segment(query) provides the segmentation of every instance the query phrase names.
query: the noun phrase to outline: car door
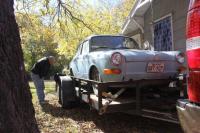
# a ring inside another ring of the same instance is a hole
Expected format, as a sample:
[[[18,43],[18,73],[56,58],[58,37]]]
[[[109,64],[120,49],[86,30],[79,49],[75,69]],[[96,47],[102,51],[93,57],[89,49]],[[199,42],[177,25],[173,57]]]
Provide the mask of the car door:
[[[77,64],[78,70],[78,77],[84,78],[88,78],[86,76],[88,75],[86,73],[87,63],[88,65],[87,60],[89,49],[89,45],[87,40],[85,41],[81,44],[82,46],[82,47],[80,51],[79,56],[77,58],[77,62],[78,66]]]
[[[90,49],[89,46],[89,42],[87,39],[85,42],[84,40],[82,51],[81,57],[82,59],[82,68],[83,76],[84,78],[88,78],[89,63],[89,53]]]

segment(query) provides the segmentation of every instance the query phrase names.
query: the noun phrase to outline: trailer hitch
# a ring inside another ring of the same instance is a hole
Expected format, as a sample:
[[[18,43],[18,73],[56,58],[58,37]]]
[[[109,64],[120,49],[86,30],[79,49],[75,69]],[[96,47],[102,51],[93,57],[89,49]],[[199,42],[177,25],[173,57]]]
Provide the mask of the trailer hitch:
[[[113,96],[112,93],[108,92],[110,93],[103,92],[102,95],[103,96],[107,98],[114,99],[116,99],[127,89],[124,88],[120,89],[117,93],[116,92]]]
[[[111,102],[119,97],[126,89],[124,88],[120,89],[119,91],[113,95],[109,92],[109,93],[104,92],[103,91],[102,96],[106,97],[107,101],[108,100],[102,108],[100,108],[99,114],[101,115],[105,113],[107,109]]]
[[[104,106],[100,108],[99,113],[99,115],[103,115],[106,111],[108,107],[112,101],[113,100],[108,100],[110,101],[106,102]]]

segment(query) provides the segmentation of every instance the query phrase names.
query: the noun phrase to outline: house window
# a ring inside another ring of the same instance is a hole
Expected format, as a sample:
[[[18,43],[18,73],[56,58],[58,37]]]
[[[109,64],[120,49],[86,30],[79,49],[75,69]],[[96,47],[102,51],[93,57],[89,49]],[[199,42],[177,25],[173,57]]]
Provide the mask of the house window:
[[[167,16],[169,17],[165,17],[165,18],[160,20],[155,23],[154,24],[154,50],[157,51],[171,51],[172,49],[172,29],[171,20],[171,16]]]

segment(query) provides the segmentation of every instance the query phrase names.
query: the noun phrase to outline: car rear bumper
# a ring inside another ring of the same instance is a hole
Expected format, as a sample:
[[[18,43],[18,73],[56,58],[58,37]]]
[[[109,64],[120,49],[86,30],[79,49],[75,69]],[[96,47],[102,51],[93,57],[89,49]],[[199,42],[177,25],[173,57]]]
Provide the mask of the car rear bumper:
[[[138,87],[138,86],[142,87],[146,87],[149,86],[147,87],[153,86],[160,87],[169,86],[170,83],[174,81],[177,81],[177,79],[143,79],[141,80],[131,80],[127,81],[113,82],[103,82],[111,85],[109,86],[112,87]]]
[[[133,74],[129,74],[113,75],[101,75],[103,83],[104,82],[128,82],[132,81],[137,82],[142,82],[142,85],[145,81],[147,84],[150,83],[149,85],[157,85],[165,83],[163,84],[167,85],[166,84],[170,85],[168,84],[173,81],[178,81],[179,79],[178,74],[176,73],[155,73],[157,74],[151,73],[145,74],[141,74],[131,73]]]
[[[200,105],[196,105],[191,103],[186,99],[181,99],[177,101],[177,111],[180,123],[183,129],[186,133],[199,133],[200,131]]]
[[[165,80],[169,79],[173,79],[177,77],[178,76],[177,72],[171,72],[155,73],[148,73],[144,72],[146,73],[142,73],[136,72],[138,73],[127,73],[124,75],[124,79],[125,81],[134,80],[147,79],[145,80],[158,79],[165,79],[163,80],[167,79]]]

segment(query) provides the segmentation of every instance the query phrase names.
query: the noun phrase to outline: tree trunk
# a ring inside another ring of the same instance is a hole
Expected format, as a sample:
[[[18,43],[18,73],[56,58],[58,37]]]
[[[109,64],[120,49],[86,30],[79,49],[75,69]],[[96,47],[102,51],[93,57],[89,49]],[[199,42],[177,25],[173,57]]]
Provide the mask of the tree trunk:
[[[39,132],[35,117],[34,116],[35,112],[34,111],[33,105],[31,101],[31,95],[26,76],[25,77],[25,72],[23,60],[23,55],[20,43],[20,39],[18,26],[16,22],[14,13],[13,4],[13,0],[0,0],[0,133],[37,133]]]

